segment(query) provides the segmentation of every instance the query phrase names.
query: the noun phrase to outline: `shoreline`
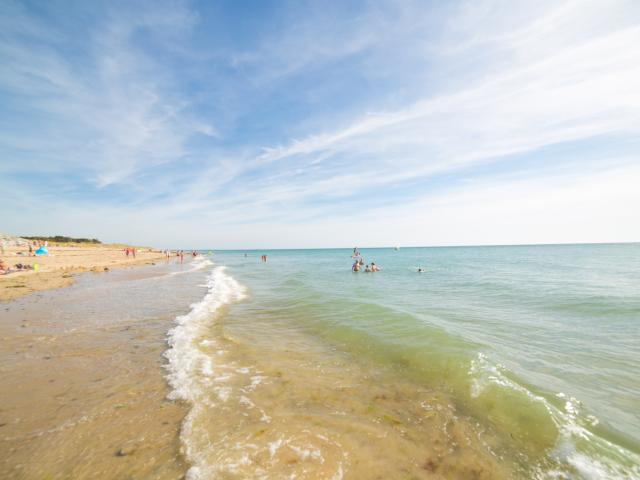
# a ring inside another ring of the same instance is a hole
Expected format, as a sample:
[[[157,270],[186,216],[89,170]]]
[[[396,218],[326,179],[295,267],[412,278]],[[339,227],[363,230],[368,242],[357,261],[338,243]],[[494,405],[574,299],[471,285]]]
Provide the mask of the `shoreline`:
[[[89,272],[104,273],[114,269],[127,268],[153,264],[166,258],[162,252],[151,248],[141,248],[137,250],[136,259],[125,256],[122,245],[93,245],[69,244],[62,246],[49,246],[49,255],[36,257],[29,255],[25,247],[9,247],[1,257],[7,265],[13,268],[15,264],[19,263],[30,266],[39,265],[39,271],[32,270],[18,271],[5,275],[0,275],[0,303],[5,302],[25,296],[38,291],[62,288],[72,285],[77,274]]]
[[[149,271],[119,270],[108,276],[81,275],[73,288],[50,290],[35,296],[17,298],[2,304],[3,320],[0,324],[0,356],[5,360],[0,368],[4,394],[0,412],[0,449],[5,452],[0,458],[0,477],[5,478],[151,478],[174,480],[183,479],[188,467],[183,456],[179,435],[187,404],[167,399],[170,389],[165,376],[166,333],[173,326],[176,315],[187,310],[190,303],[201,296],[201,291],[190,286],[180,292],[181,302],[168,309],[162,298],[150,303],[157,294],[147,286],[167,267],[160,265]],[[150,259],[138,257],[135,262],[119,266],[135,266]],[[134,297],[141,302],[128,302]]]

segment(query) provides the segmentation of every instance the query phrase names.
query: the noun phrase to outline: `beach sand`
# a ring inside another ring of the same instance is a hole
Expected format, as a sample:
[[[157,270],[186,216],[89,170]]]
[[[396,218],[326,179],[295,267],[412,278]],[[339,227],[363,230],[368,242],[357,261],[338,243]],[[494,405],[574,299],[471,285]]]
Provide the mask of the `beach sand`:
[[[117,479],[139,478],[174,479],[184,478],[186,467],[180,452],[179,427],[187,409],[182,403],[167,400],[168,389],[164,376],[162,352],[166,349],[165,336],[176,314],[201,295],[201,291],[176,291],[181,303],[174,307],[167,306],[164,293],[154,302],[149,301],[156,293],[147,286],[170,265],[113,271],[108,275],[83,275],[72,287],[35,293],[0,305],[0,379],[2,386],[0,407],[0,479],[112,478]],[[102,249],[66,249],[65,254],[49,258],[55,266],[71,265],[75,268],[93,258],[93,265],[118,264],[117,251]],[[151,252],[139,256],[137,262],[148,261],[156,257]]]
[[[39,264],[39,272],[32,270],[20,271],[0,276],[0,301],[11,300],[37,291],[68,286],[74,282],[74,274],[91,271],[96,272],[104,272],[108,269],[136,266],[153,263],[165,259],[163,252],[147,248],[138,248],[136,254],[136,258],[124,254],[124,245],[96,245],[70,244],[63,246],[49,246],[49,256],[29,256],[28,247],[8,247],[0,258],[12,268],[19,263],[29,265]]]

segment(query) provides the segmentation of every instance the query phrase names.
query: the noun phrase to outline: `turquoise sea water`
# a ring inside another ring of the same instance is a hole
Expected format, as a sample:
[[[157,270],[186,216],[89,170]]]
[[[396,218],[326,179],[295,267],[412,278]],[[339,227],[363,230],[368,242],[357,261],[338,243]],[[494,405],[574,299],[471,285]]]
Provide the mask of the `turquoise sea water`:
[[[558,432],[557,456],[570,455],[575,450],[606,457],[606,441],[638,455],[640,447],[640,244],[584,245],[382,249],[360,249],[366,263],[374,260],[383,270],[376,273],[351,273],[351,250],[282,250],[251,252],[218,252],[216,262],[229,266],[229,273],[250,289],[252,300],[290,322],[304,325],[309,331],[358,354],[404,366],[408,374],[427,382],[446,381],[474,415],[493,414],[496,423],[523,430],[534,429],[548,421],[551,414],[530,398],[539,396],[558,412],[557,423],[568,432]],[[575,445],[581,438],[575,429],[584,429],[593,445]],[[268,254],[268,264],[258,262],[260,254]],[[426,273],[417,273],[418,267],[426,268]],[[629,466],[638,458],[630,455]],[[560,437],[566,435],[566,446]]]
[[[251,349],[252,368],[266,370],[270,356],[280,352],[306,359],[304,351],[321,348],[325,357],[350,358],[364,368],[363,378],[388,370],[403,384],[398,390],[425,388],[445,394],[459,416],[494,433],[498,441],[490,454],[502,460],[509,455],[518,466],[511,475],[526,478],[640,478],[640,244],[604,244],[600,245],[522,246],[380,249],[359,249],[367,264],[373,261],[383,269],[377,273],[351,272],[351,249],[247,251],[214,252],[213,259],[244,291],[230,303],[213,328],[199,338],[218,336],[234,344],[224,349]],[[309,385],[326,370],[315,355],[304,371]],[[297,405],[307,401],[305,390],[284,386],[281,394],[301,397]],[[429,472],[437,467],[429,461],[424,468]],[[262,254],[268,255],[268,263],[259,261]],[[347,434],[333,430],[337,438]]]

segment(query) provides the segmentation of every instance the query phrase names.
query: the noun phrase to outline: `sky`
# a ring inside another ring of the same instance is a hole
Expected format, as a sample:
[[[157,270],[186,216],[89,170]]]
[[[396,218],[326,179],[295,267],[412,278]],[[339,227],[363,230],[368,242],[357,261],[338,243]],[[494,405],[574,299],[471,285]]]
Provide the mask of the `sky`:
[[[640,241],[640,2],[635,0],[473,1],[148,1],[4,1],[0,2],[0,232],[18,235],[66,235],[165,248],[286,248],[463,245]]]

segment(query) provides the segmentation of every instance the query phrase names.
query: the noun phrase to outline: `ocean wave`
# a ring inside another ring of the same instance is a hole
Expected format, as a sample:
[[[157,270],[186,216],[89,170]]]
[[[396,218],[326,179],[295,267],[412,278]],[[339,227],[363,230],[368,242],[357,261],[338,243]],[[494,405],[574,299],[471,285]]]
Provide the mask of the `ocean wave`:
[[[491,362],[485,354],[479,353],[471,363],[469,373],[471,380],[471,396],[477,400],[494,388],[502,390],[498,395],[504,396],[504,389],[515,393],[546,410],[548,417],[557,429],[555,444],[547,453],[547,458],[533,469],[534,478],[538,480],[566,480],[576,478],[590,480],[640,479],[640,456],[598,435],[588,428],[598,426],[599,421],[595,416],[584,413],[582,403],[577,399],[560,392],[555,395],[561,407],[556,406],[546,398],[531,391],[511,378],[503,365]]]

